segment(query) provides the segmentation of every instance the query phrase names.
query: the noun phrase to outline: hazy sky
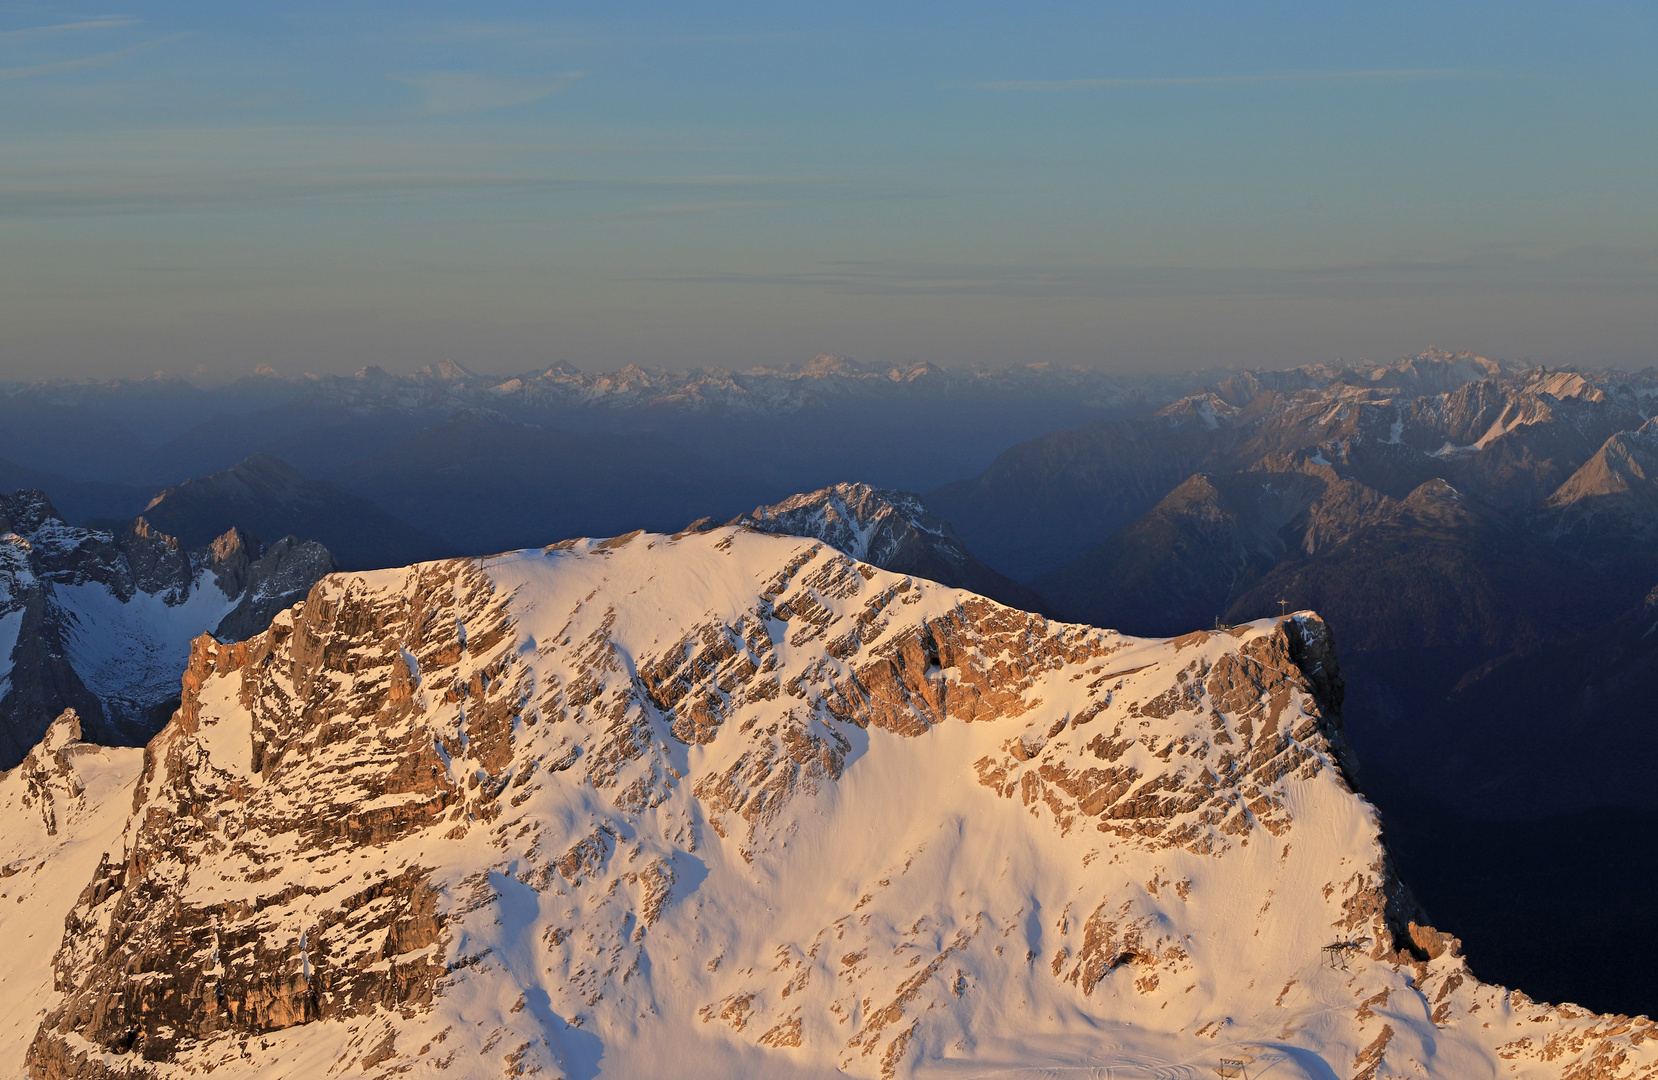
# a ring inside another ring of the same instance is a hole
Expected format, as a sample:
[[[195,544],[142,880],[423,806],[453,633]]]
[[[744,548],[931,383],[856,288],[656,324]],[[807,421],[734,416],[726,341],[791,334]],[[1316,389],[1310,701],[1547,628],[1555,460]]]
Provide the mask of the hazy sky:
[[[342,371],[373,361],[398,371],[450,356],[480,371],[514,372],[559,358],[587,368],[792,361],[826,350],[873,361],[1065,361],[1138,369],[1396,356],[1434,343],[1506,357],[1644,366],[1658,358],[1658,9],[1640,4],[1167,4],[795,4],[150,3],[122,9],[0,3],[0,378],[251,369]]]

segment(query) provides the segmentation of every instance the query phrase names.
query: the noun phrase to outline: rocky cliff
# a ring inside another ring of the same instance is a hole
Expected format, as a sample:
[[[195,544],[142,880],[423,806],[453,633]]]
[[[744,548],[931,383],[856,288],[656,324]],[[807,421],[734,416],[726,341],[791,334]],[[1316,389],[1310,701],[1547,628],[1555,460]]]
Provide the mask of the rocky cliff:
[[[1328,629],[1311,613],[1161,641],[1066,624],[853,560],[816,541],[727,528],[672,537],[646,534],[325,580],[255,639],[194,643],[179,713],[145,751],[123,836],[61,903],[64,933],[50,967],[18,976],[53,985],[25,1060],[33,1078],[224,1076],[892,1076],[1040,1066],[1196,1076],[1233,1060],[1281,1076],[1640,1077],[1658,1070],[1653,1024],[1546,1005],[1476,980],[1449,938],[1425,927],[1391,868],[1375,812],[1351,788],[1340,718],[1343,684]]]
[[[200,549],[189,550],[139,517],[116,533],[67,525],[40,491],[22,491],[0,497],[0,765],[15,765],[39,738],[47,723],[66,708],[76,709],[91,738],[108,743],[141,743],[163,724],[178,693],[176,675],[189,655],[189,640],[205,631],[235,639],[255,633],[335,567],[325,548],[288,537],[268,546],[235,528]]]

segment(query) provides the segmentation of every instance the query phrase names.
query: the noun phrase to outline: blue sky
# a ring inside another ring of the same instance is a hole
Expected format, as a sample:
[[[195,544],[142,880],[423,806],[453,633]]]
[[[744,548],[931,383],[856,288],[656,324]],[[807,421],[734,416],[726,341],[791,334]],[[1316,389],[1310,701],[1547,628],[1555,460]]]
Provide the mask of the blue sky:
[[[796,361],[825,350],[875,361],[1086,363],[1128,370],[1395,356],[1433,343],[1515,358],[1641,367],[1658,361],[1658,14],[1654,5],[748,4],[152,4],[126,9],[0,4],[0,378],[169,372],[344,371],[372,362],[400,371],[449,356],[481,371],[518,372],[555,359],[591,368]]]

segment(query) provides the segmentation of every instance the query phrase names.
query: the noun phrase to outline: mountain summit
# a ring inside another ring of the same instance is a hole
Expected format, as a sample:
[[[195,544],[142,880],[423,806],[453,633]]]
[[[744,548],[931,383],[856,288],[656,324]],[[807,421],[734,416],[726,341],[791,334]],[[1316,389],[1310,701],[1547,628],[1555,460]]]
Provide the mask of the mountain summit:
[[[1047,606],[1034,591],[998,573],[973,555],[950,523],[931,513],[918,494],[877,488],[864,483],[841,483],[817,491],[794,495],[777,504],[757,508],[727,523],[777,534],[814,537],[850,557],[901,574],[911,574],[984,595],[1008,605],[1031,611],[1047,611]]]
[[[64,927],[48,972],[37,950],[7,969],[7,987],[54,987],[46,998],[8,999],[14,1026],[33,1024],[25,1066],[39,1080],[223,1076],[894,1077],[1035,1068],[1194,1076],[1237,1065],[1271,1077],[1645,1077],[1658,1065],[1658,1025],[1545,1005],[1474,979],[1452,939],[1425,926],[1392,870],[1375,812],[1348,784],[1338,664],[1327,629],[1311,612],[1162,641],[1061,623],[854,560],[815,540],[726,528],[674,537],[647,534],[326,579],[259,637],[233,646],[197,639],[176,718],[145,750],[143,770],[63,804],[65,828],[130,812],[122,837],[94,867],[42,844],[35,818],[0,819],[0,856],[31,868],[6,879],[0,926]],[[80,761],[63,726],[33,768],[0,778],[0,805],[12,805]]]
[[[1598,451],[1572,474],[1545,502],[1546,508],[1558,512],[1565,529],[1587,526],[1603,515],[1647,535],[1658,522],[1658,417],[1635,429],[1611,435]]]

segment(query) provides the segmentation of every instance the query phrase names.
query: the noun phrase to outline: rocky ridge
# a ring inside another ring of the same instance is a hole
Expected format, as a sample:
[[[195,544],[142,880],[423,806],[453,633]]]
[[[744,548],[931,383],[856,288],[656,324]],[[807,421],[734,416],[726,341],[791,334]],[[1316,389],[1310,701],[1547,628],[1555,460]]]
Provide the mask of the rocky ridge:
[[[982,476],[928,493],[929,504],[958,524],[971,547],[993,564],[1025,580],[1051,573],[1146,512],[1191,475],[1246,472],[1297,459],[1396,500],[1437,477],[1500,508],[1540,505],[1617,432],[1640,428],[1658,407],[1658,389],[1649,374],[1570,372],[1499,365],[1472,355],[1430,352],[1371,372],[1308,367],[1287,372],[1241,374],[1143,415],[1053,433],[1005,451]]]
[[[918,494],[877,488],[864,483],[840,483],[818,491],[794,495],[777,504],[758,507],[726,523],[772,533],[818,538],[849,557],[896,573],[913,575],[974,592],[1022,610],[1045,612],[1048,606],[1035,592],[987,566],[970,552],[952,525],[929,511]],[[713,524],[705,518],[691,528],[707,528]]]
[[[192,551],[139,517],[117,532],[66,525],[41,491],[22,491],[0,497],[0,764],[15,764],[38,740],[51,717],[74,708],[93,739],[114,744],[142,743],[165,722],[169,700],[177,698],[177,673],[188,657],[190,640],[205,631],[234,640],[257,632],[335,566],[326,548],[287,537],[267,546],[237,528]]]
[[[328,577],[258,637],[236,644],[196,639],[177,716],[146,749],[124,834],[63,904],[66,930],[48,976],[55,987],[26,1057],[34,1078],[356,1075],[901,1075],[1014,1062],[1204,1072],[1229,1057],[1287,1076],[1645,1077],[1658,1072],[1658,1031],[1648,1020],[1598,1016],[1478,983],[1450,939],[1425,926],[1391,869],[1375,812],[1351,789],[1340,717],[1342,682],[1328,629],[1311,613],[1161,641],[1066,624],[856,561],[814,540],[729,529],[576,541],[494,558]]]

